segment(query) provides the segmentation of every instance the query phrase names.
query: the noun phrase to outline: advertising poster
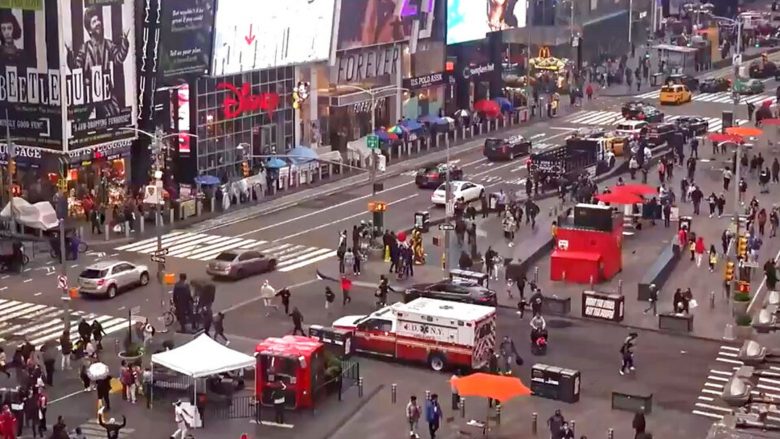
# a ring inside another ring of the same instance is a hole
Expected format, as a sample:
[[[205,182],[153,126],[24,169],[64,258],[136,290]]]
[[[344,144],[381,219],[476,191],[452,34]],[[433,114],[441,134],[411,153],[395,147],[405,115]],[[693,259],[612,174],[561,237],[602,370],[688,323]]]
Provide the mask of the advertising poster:
[[[337,50],[346,50],[410,40],[413,20],[420,15],[415,0],[342,0],[340,14]],[[435,0],[421,0],[429,2],[428,8],[431,12],[424,17],[427,21],[421,27],[419,38],[427,38],[431,36],[434,13]]]
[[[489,33],[508,29],[526,27],[528,0],[447,0],[447,44],[455,44],[482,39]]]
[[[214,28],[214,54],[211,75],[216,76],[225,76],[244,72],[325,60],[330,56],[335,0],[264,0],[262,6],[247,7],[247,0],[218,0]]]
[[[59,69],[59,52],[57,44],[58,20],[56,0],[2,0],[0,4],[0,88],[0,132],[5,140],[6,114],[11,136],[17,145],[42,148],[55,151],[63,151],[62,137],[61,96]]]
[[[214,21],[214,0],[161,0],[161,23],[165,23],[160,28],[160,49],[159,56],[162,79],[169,79],[192,74],[201,75],[208,72],[211,55],[212,37],[212,28]]]
[[[135,128],[137,119],[136,74],[134,39],[134,6],[132,0],[60,0],[61,7],[60,18],[63,27],[64,43],[67,65],[66,86],[68,109],[68,131],[69,150],[135,137],[135,133],[121,128]]]

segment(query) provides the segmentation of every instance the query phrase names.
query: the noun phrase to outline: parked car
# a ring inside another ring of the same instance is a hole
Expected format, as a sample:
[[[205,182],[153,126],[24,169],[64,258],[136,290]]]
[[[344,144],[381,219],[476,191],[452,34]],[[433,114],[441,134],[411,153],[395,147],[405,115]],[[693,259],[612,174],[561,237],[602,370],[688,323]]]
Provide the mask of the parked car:
[[[683,116],[674,120],[674,122],[680,130],[686,134],[686,138],[689,138],[693,136],[701,136],[707,134],[709,127],[709,122],[704,118],[693,116]]]
[[[461,302],[475,304],[493,306],[497,306],[497,297],[496,292],[490,289],[471,282],[456,281],[448,280],[444,280],[434,283],[418,284],[410,287],[405,290],[403,298],[404,304],[421,297]]]
[[[630,120],[640,120],[648,122],[659,122],[663,121],[665,116],[664,113],[648,103],[636,101],[632,101],[624,104],[621,109],[621,113],[624,118]]]
[[[702,81],[699,88],[700,92],[705,93],[709,93],[726,92],[730,89],[731,85],[731,80],[727,78],[723,77],[718,77],[716,78],[707,78]]]
[[[684,85],[692,92],[698,91],[699,87],[699,80],[692,76],[687,74],[674,74],[667,77],[664,82],[665,85],[672,85],[676,84],[680,85]]]
[[[478,184],[467,181],[450,181],[452,200],[463,198],[466,203],[480,199],[485,193],[485,189],[483,185]],[[441,184],[434,192],[431,197],[431,202],[436,205],[444,206],[446,203],[446,184]]]
[[[746,79],[740,78],[734,82],[733,91],[739,94],[744,95],[758,94],[763,92],[765,88],[763,83],[759,80],[755,79]]]
[[[433,166],[427,166],[416,172],[415,179],[415,184],[420,188],[435,188],[442,184],[446,181],[447,170],[449,166],[450,180],[461,180],[463,177],[463,170],[455,165],[443,163]]]
[[[755,78],[760,79],[772,77],[774,76],[778,69],[776,64],[770,61],[757,60],[750,63],[748,70],[749,78]]]
[[[670,85],[666,85],[661,88],[659,100],[661,104],[680,104],[690,102],[692,99],[692,93],[685,85],[675,84]]]
[[[672,136],[678,131],[677,126],[673,123],[664,122],[662,123],[652,123],[648,128],[647,135],[648,143],[651,145],[658,146],[667,143]]]
[[[213,260],[208,263],[206,269],[207,273],[213,277],[240,279],[252,275],[271,271],[275,270],[277,263],[277,259],[269,258],[256,250],[232,250],[222,252]]]
[[[616,133],[621,136],[629,138],[636,138],[645,134],[646,134],[647,128],[649,124],[647,121],[641,120],[627,120],[616,125]]]
[[[516,135],[510,137],[501,139],[497,138],[489,138],[485,140],[483,152],[484,156],[489,160],[512,160],[516,157],[527,155],[531,152],[531,141],[525,138],[521,135]]]
[[[780,44],[780,33],[776,32],[769,34],[764,34],[756,36],[756,45],[759,47],[774,47]]]
[[[138,265],[125,261],[113,261],[101,261],[86,267],[86,269],[80,273],[77,281],[80,295],[101,295],[110,298],[114,298],[119,291],[130,289],[137,286],[146,286],[149,282],[149,274],[148,267],[144,265]]]

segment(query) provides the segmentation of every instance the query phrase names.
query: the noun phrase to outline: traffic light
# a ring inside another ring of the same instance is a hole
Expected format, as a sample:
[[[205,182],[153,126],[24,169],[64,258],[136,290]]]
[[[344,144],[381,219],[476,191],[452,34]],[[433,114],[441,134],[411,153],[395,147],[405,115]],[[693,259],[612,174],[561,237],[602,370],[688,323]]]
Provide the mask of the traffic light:
[[[244,177],[249,177],[251,173],[251,170],[248,162],[247,161],[243,161],[242,164],[242,172]]]
[[[747,256],[747,245],[748,241],[746,236],[742,235],[738,237],[737,254],[743,258],[744,260]]]
[[[16,171],[16,161],[12,159],[8,161],[8,169],[11,176],[15,175]]]
[[[726,282],[730,282],[734,280],[734,270],[735,266],[734,262],[730,261],[728,261],[725,268],[724,279]]]

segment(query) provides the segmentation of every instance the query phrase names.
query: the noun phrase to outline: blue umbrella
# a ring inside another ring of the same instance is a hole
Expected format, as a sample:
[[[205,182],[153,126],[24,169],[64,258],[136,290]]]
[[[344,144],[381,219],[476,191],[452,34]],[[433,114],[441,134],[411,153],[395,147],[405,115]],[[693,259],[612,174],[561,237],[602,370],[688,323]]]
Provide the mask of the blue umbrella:
[[[276,169],[283,168],[287,166],[287,163],[283,160],[279,158],[275,157],[274,157],[267,160],[265,166],[269,169]]]
[[[301,164],[308,163],[314,161],[318,159],[318,154],[312,149],[308,147],[302,146],[297,146],[288,153],[293,164]]]
[[[499,105],[502,112],[510,112],[515,109],[514,108],[513,104],[506,98],[502,97],[500,97],[495,99],[495,100]]]
[[[418,120],[423,123],[437,123],[437,122],[439,118],[436,116],[428,114],[430,115],[421,116]]]
[[[216,185],[220,184],[220,180],[217,177],[209,175],[202,175],[195,177],[194,182],[197,184],[207,186]]]
[[[389,135],[386,131],[382,130],[377,130],[373,133],[379,138],[379,140],[384,142],[390,140],[390,136]]]
[[[423,127],[421,123],[414,120],[408,119],[406,119],[401,122],[401,125],[408,129],[410,131],[414,131],[419,129]]]

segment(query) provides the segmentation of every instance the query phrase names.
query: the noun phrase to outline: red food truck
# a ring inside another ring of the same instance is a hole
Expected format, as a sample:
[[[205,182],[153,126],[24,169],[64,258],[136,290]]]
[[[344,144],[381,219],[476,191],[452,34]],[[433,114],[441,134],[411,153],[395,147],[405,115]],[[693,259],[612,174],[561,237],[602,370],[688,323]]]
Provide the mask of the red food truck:
[[[283,382],[285,386],[285,404],[288,409],[311,408],[314,402],[313,393],[325,379],[325,359],[324,344],[309,337],[287,335],[280,338],[272,337],[261,341],[256,347],[255,356],[257,360],[256,375],[256,398],[264,405],[269,406],[273,405],[272,395],[275,390],[280,388]]]

